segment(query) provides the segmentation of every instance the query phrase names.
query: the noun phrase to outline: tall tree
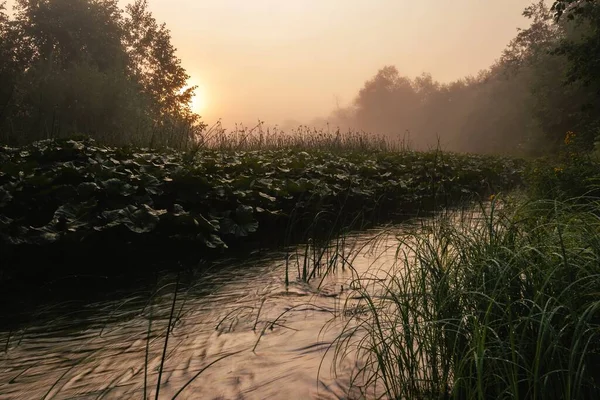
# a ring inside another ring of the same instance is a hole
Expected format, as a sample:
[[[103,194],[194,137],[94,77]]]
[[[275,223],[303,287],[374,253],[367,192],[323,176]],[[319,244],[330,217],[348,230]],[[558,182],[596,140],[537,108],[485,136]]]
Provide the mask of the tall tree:
[[[126,9],[127,17],[124,23],[126,49],[130,58],[130,72],[141,84],[144,90],[154,102],[155,111],[162,117],[175,115],[182,116],[188,116],[191,112],[189,105],[196,87],[186,87],[189,76],[181,65],[181,61],[176,55],[176,51],[171,42],[171,35],[165,24],[159,25],[148,9],[147,0],[137,0],[132,4],[128,5]]]
[[[121,23],[121,12],[118,6],[117,0],[18,0],[17,7],[16,22],[21,28],[21,33],[28,43],[34,49],[32,62],[41,61],[47,61],[51,62],[60,68],[66,68],[71,65],[84,62],[97,67],[101,72],[114,68],[123,68],[127,62],[126,57],[121,41],[123,34]]]
[[[557,0],[553,5],[557,23],[563,22],[568,28],[553,54],[565,57],[569,63],[567,71],[567,83],[571,86],[582,86],[587,88],[587,95],[578,116],[580,131],[583,135],[583,141],[588,147],[592,147],[600,138],[600,72],[600,3],[596,0]],[[567,18],[568,23],[564,23],[565,14]]]
[[[22,129],[21,135],[35,138],[84,133],[103,138],[114,138],[130,129],[130,122],[124,112],[129,110],[132,97],[125,93],[131,89],[126,73],[127,55],[121,42],[122,32],[121,12],[115,0],[17,0],[14,26],[20,37],[15,46],[22,56],[22,76],[18,88],[20,113],[15,116],[15,121]]]
[[[149,11],[146,1],[137,1],[123,10],[118,7],[118,0],[16,0],[15,13],[11,20],[0,7],[0,122],[0,140],[23,141],[82,133],[115,143],[156,144],[174,146],[184,145],[204,126],[188,106],[195,89],[186,87],[187,75],[171,43],[170,33],[164,24],[159,25]]]
[[[392,66],[385,66],[371,79],[366,82],[364,86],[359,92],[355,100],[356,118],[359,125],[363,129],[368,128],[383,134],[400,134],[412,128],[409,116],[416,107],[418,102],[418,97],[409,79],[400,75],[396,67]],[[393,120],[396,124],[389,124]]]

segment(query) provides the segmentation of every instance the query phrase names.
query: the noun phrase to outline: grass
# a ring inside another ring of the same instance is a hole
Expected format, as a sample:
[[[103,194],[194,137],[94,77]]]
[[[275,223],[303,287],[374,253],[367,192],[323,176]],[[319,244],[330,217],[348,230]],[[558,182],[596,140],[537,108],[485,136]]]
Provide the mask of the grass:
[[[495,196],[490,203],[481,204],[477,212],[466,214],[448,211],[399,236],[395,268],[382,280],[369,275],[359,276],[347,287],[349,299],[342,314],[348,320],[333,349],[337,361],[349,356],[358,356],[360,365],[351,382],[368,397],[395,398],[481,399],[494,398],[586,399],[600,396],[600,200],[596,198],[528,201]],[[351,268],[353,255],[376,240],[348,249],[345,235],[330,231],[327,249],[314,240],[297,255],[286,256],[286,275],[297,268],[299,278],[310,281],[340,268]],[[155,394],[158,399],[163,368],[168,361],[168,343],[175,322],[181,318],[183,306],[177,297],[179,279],[175,285],[167,323],[156,340],[163,343]],[[150,301],[144,372],[144,399],[152,384],[148,378],[148,361],[153,315]],[[228,353],[220,356],[204,366],[176,393],[175,398],[212,365],[233,355]],[[254,347],[258,346],[264,332],[277,326],[285,313],[263,326]],[[262,302],[254,320],[254,329],[259,328]],[[227,313],[216,329],[231,317]]]
[[[518,202],[501,206],[496,198],[489,206],[482,206],[480,213],[458,220],[453,216],[439,217],[411,233],[399,237],[396,268],[383,281],[358,278],[352,284],[356,301],[347,301],[346,310],[362,309],[361,313],[355,313],[338,339],[335,350],[338,360],[354,353],[364,364],[355,376],[355,382],[366,382],[364,390],[374,391],[386,398],[486,399],[491,398],[536,399],[578,399],[599,398],[600,387],[600,200],[559,202],[553,201]]]
[[[289,131],[285,131],[276,126],[272,127],[265,127],[264,122],[260,121],[255,126],[249,127],[242,125],[236,125],[233,130],[228,131],[218,122],[196,136],[196,144],[189,149],[216,149],[221,151],[244,150],[263,150],[294,149],[308,151],[320,150],[335,151],[404,151],[409,150],[410,144],[404,136],[395,137],[378,135],[362,131],[350,130],[342,131],[338,128],[318,129],[303,125]]]

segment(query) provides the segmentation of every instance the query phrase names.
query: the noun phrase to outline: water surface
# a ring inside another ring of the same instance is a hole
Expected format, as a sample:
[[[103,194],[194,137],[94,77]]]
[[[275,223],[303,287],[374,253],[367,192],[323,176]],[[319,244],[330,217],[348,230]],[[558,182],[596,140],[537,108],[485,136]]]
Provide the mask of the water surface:
[[[158,398],[201,399],[340,399],[370,397],[360,391],[360,381],[349,391],[350,379],[361,365],[359,360],[348,357],[334,366],[332,345],[346,323],[353,323],[344,315],[353,299],[349,299],[351,280],[368,273],[372,277],[380,273],[384,275],[394,269],[398,243],[394,235],[403,228],[396,226],[387,230],[368,231],[348,238],[345,242],[333,242],[333,247],[322,259],[323,269],[338,252],[336,270],[324,278],[317,273],[308,285],[297,279],[302,273],[306,253],[313,265],[316,255],[304,246],[287,253],[273,253],[245,262],[225,263],[192,275],[163,274],[154,285],[144,284],[125,293],[114,293],[101,301],[57,304],[43,308],[29,318],[32,322],[10,332],[0,332],[0,398],[7,400],[18,399],[130,399],[155,398],[160,368],[163,364]],[[172,328],[165,349],[166,333],[170,320]]]

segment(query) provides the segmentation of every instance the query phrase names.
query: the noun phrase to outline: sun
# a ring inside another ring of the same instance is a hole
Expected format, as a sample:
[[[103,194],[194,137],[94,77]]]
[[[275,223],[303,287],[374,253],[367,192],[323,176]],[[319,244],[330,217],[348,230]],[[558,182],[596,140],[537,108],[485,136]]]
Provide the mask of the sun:
[[[190,106],[192,111],[199,114],[205,112],[207,105],[207,98],[206,91],[204,86],[194,81],[188,81],[189,86],[197,86],[192,97],[190,101]]]

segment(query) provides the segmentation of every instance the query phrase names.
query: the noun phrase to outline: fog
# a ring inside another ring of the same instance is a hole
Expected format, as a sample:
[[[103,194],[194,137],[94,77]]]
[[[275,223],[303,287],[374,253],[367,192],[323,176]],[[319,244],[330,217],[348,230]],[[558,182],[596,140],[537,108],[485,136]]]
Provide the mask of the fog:
[[[359,87],[350,104],[338,105],[325,117],[313,119],[307,124],[325,129],[357,130],[385,136],[403,142],[413,149],[422,150],[436,148],[465,152],[517,154],[540,154],[557,147],[567,131],[579,129],[589,131],[596,121],[598,112],[597,87],[580,79],[581,70],[573,61],[581,58],[576,52],[569,57],[569,44],[587,36],[592,29],[588,25],[565,20],[557,21],[549,3],[538,1],[526,6],[520,14],[526,19],[526,28],[519,28],[490,65],[475,74],[470,74],[447,82],[432,73],[423,73],[415,76],[403,71],[401,66],[391,64],[382,67]]]
[[[450,82],[479,72],[492,64],[516,33],[518,27],[526,27],[528,23],[520,14],[531,0],[459,0],[450,2],[435,0],[410,1],[406,0],[314,0],[292,1],[262,0],[151,0],[148,5],[158,19],[165,22],[172,32],[173,42],[185,67],[195,82],[203,87],[206,107],[199,111],[205,120],[211,123],[221,118],[225,126],[240,122],[250,125],[260,119],[268,124],[284,124],[288,119],[306,123],[317,117],[324,117],[339,104],[345,107],[353,102],[364,82],[386,65],[395,65],[403,76],[416,77],[427,71],[442,82]]]
[[[566,51],[559,50],[565,41],[593,31],[584,24],[557,22],[548,2],[527,0],[379,1],[306,0],[301,2],[266,0],[135,0],[136,8],[128,8],[128,0],[20,0],[21,15],[10,11],[17,1],[6,1],[6,12],[0,12],[1,100],[0,128],[3,142],[21,142],[42,137],[84,133],[112,142],[154,143],[157,137],[170,147],[190,143],[203,128],[219,121],[223,127],[264,125],[290,130],[301,125],[331,130],[355,130],[404,141],[417,150],[440,146],[449,151],[530,153],[554,147],[567,131],[590,125],[597,101],[596,90],[569,76],[574,68]]]

